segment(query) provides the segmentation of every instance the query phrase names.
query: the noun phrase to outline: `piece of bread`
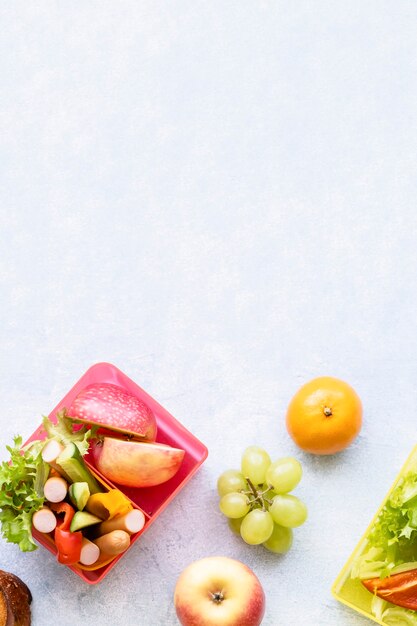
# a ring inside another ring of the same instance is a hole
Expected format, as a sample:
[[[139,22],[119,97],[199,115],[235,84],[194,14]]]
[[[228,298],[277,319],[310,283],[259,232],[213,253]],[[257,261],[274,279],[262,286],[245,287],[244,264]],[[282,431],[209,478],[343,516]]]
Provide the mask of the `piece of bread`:
[[[0,626],[30,626],[31,622],[31,617],[30,604],[32,600],[32,596],[30,590],[22,580],[13,574],[0,570]]]

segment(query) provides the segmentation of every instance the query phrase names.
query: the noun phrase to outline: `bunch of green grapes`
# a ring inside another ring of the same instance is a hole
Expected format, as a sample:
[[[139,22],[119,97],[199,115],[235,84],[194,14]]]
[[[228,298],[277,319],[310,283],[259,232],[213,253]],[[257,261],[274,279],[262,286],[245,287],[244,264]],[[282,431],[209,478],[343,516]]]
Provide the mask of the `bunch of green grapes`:
[[[282,458],[272,463],[267,452],[260,447],[251,446],[242,454],[241,470],[228,470],[221,474],[217,484],[218,492],[221,497],[219,505],[222,512],[228,519],[230,528],[242,537],[245,542],[251,545],[263,544],[265,548],[275,553],[285,553],[290,549],[293,539],[293,529],[303,524],[307,518],[307,509],[304,503],[295,496],[289,494],[300,482],[302,475],[302,465],[294,458]]]

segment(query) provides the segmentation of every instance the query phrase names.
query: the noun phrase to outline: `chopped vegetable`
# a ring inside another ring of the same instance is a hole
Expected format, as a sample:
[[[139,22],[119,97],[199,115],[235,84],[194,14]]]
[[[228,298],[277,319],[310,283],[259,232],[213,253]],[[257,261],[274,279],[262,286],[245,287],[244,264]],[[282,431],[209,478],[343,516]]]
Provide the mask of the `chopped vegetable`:
[[[382,617],[383,623],[387,626],[417,626],[417,614],[413,612],[405,610],[399,607],[393,607],[391,606],[385,610]]]
[[[69,504],[65,502],[60,502],[58,503],[51,503],[49,508],[53,511],[58,515],[63,515],[62,519],[58,525],[58,527],[64,530],[69,530],[72,519],[74,517],[75,511],[73,507]]]
[[[371,605],[371,611],[373,616],[380,622],[386,624],[386,626],[417,626],[417,614],[413,611],[399,607],[395,607],[389,604],[377,596],[374,596]]]
[[[54,539],[57,550],[58,550],[57,559],[59,563],[67,565],[76,564],[79,560],[81,555],[82,541],[83,537],[81,531],[73,532],[66,530],[57,527],[55,530]]]
[[[83,427],[73,433],[74,420],[67,417],[64,410],[57,414],[57,423],[53,424],[48,418],[44,417],[43,424],[50,441],[36,441],[32,442],[22,450],[22,437],[18,436],[14,438],[13,446],[7,446],[10,456],[10,462],[5,461],[0,464],[0,520],[2,536],[9,542],[18,544],[22,551],[31,551],[36,550],[37,546],[32,537],[32,518],[34,513],[42,508],[45,499],[43,489],[49,473],[49,463],[53,464],[53,451],[73,441],[83,455],[88,449],[90,437],[94,436],[94,431]]]
[[[379,578],[375,578],[368,580],[363,580],[362,583],[368,590],[381,598],[398,606],[413,610],[417,610],[417,569],[415,569],[398,574],[392,575],[383,579]]]
[[[50,533],[55,529],[57,524],[57,520],[53,512],[47,507],[43,507],[43,508],[35,512],[33,516],[32,521],[33,526],[38,532],[45,533]]]
[[[91,495],[86,504],[86,509],[103,520],[113,519],[112,518],[118,515],[123,515],[132,509],[132,505],[124,495],[117,489],[111,489],[105,493],[99,493]]]
[[[80,511],[84,509],[90,496],[90,491],[87,482],[75,482],[69,486],[69,497],[73,505]]]
[[[32,551],[38,548],[32,537],[32,515],[43,506],[44,501],[43,486],[48,474],[48,468],[41,456],[41,447],[40,442],[34,442],[22,450],[22,438],[18,435],[14,440],[14,446],[6,446],[11,456],[10,463],[3,461],[0,467],[0,519],[2,535],[9,542],[18,544],[22,551]]]
[[[96,516],[84,511],[77,511],[71,520],[70,529],[72,532],[86,528],[93,525],[99,524],[102,520]]]
[[[57,465],[70,477],[71,482],[87,482],[91,494],[103,492],[103,489],[87,467],[82,457],[80,452],[75,443],[69,443],[58,457],[56,461]]]
[[[67,565],[76,564],[79,560],[81,555],[82,541],[83,537],[81,531],[73,532],[70,531],[70,525],[75,513],[74,509],[68,504],[64,502],[51,504],[51,509],[58,514],[64,514],[63,520],[58,523],[55,530],[54,537],[55,544],[58,551],[57,556],[58,562]]]

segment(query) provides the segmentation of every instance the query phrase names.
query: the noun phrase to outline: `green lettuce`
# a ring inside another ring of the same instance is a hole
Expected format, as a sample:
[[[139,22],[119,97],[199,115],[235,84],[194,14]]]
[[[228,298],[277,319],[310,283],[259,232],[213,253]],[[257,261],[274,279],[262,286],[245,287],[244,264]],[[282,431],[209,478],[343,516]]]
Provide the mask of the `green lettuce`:
[[[411,472],[400,479],[387,502],[381,511],[368,536],[366,551],[359,557],[355,561],[352,568],[352,577],[364,579],[376,577],[384,578],[404,563],[410,563],[410,567],[417,567],[417,474]]]
[[[10,454],[10,460],[2,462],[0,466],[0,514],[1,534],[9,542],[17,544],[23,552],[36,550],[37,546],[33,539],[32,532],[32,515],[43,506],[45,499],[43,489],[49,473],[49,465],[43,461],[41,454],[43,448],[49,440],[55,439],[65,446],[72,442],[78,447],[81,455],[85,455],[88,449],[90,438],[95,435],[96,429],[88,429],[84,426],[80,427],[73,432],[74,419],[67,417],[65,410],[57,413],[57,423],[52,423],[47,417],[43,418],[43,425],[47,435],[47,439],[33,441],[22,448],[22,439],[19,435],[14,438],[14,446],[5,446]]]
[[[14,446],[7,446],[10,456],[10,462],[3,461],[0,467],[0,519],[2,536],[9,542],[18,544],[22,551],[32,551],[38,548],[32,537],[31,529],[33,513],[40,509],[44,503],[43,486],[47,476],[47,468],[41,456],[41,447],[38,442],[22,450],[22,438],[18,435],[14,440]]]
[[[76,422],[71,418],[67,416],[65,409],[57,413],[57,422],[55,423],[51,422],[47,417],[43,417],[43,425],[49,439],[55,439],[65,446],[70,443],[74,443],[78,448],[83,457],[88,451],[90,439],[94,436],[97,427],[87,428],[86,426],[82,426],[73,432],[73,426]]]
[[[388,626],[417,626],[417,615],[415,612],[399,607],[393,607],[391,606],[385,610],[382,616],[383,622],[385,624]]]

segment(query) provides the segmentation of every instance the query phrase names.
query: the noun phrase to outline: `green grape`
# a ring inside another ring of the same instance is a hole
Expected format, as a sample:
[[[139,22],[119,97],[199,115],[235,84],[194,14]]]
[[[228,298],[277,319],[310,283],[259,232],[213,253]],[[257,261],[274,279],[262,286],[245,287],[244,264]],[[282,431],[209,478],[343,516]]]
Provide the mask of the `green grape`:
[[[263,543],[263,546],[270,551],[275,553],[282,554],[286,553],[290,549],[292,545],[293,539],[293,532],[291,528],[287,528],[274,523],[273,531],[270,537],[267,541]]]
[[[263,543],[268,540],[272,533],[274,525],[273,520],[269,512],[258,509],[254,509],[245,516],[241,525],[240,532],[241,536],[245,542],[251,545],[255,545]]]
[[[240,535],[240,530],[242,522],[244,518],[243,517],[235,519],[229,518],[228,521],[229,528],[236,534]]]
[[[235,492],[230,492],[232,493],[225,494],[220,500],[219,506],[221,511],[226,517],[231,518],[240,518],[246,515],[250,508],[247,496],[241,493]]]
[[[220,496],[222,496],[228,493],[241,491],[242,490],[247,490],[247,484],[242,474],[237,470],[230,469],[222,473],[219,477],[217,483],[217,489]]]
[[[268,469],[266,477],[267,483],[272,486],[277,494],[284,494],[293,490],[301,480],[302,474],[302,467],[298,460],[294,458],[282,458],[272,463]]]
[[[267,452],[261,448],[256,446],[249,446],[243,454],[241,466],[242,474],[251,480],[254,485],[265,483],[266,473],[271,463],[271,460]]]
[[[293,528],[301,525],[307,520],[307,509],[304,503],[296,497],[292,495],[284,494],[286,495],[278,495],[273,498],[272,504],[269,509],[274,521],[282,526]]]

